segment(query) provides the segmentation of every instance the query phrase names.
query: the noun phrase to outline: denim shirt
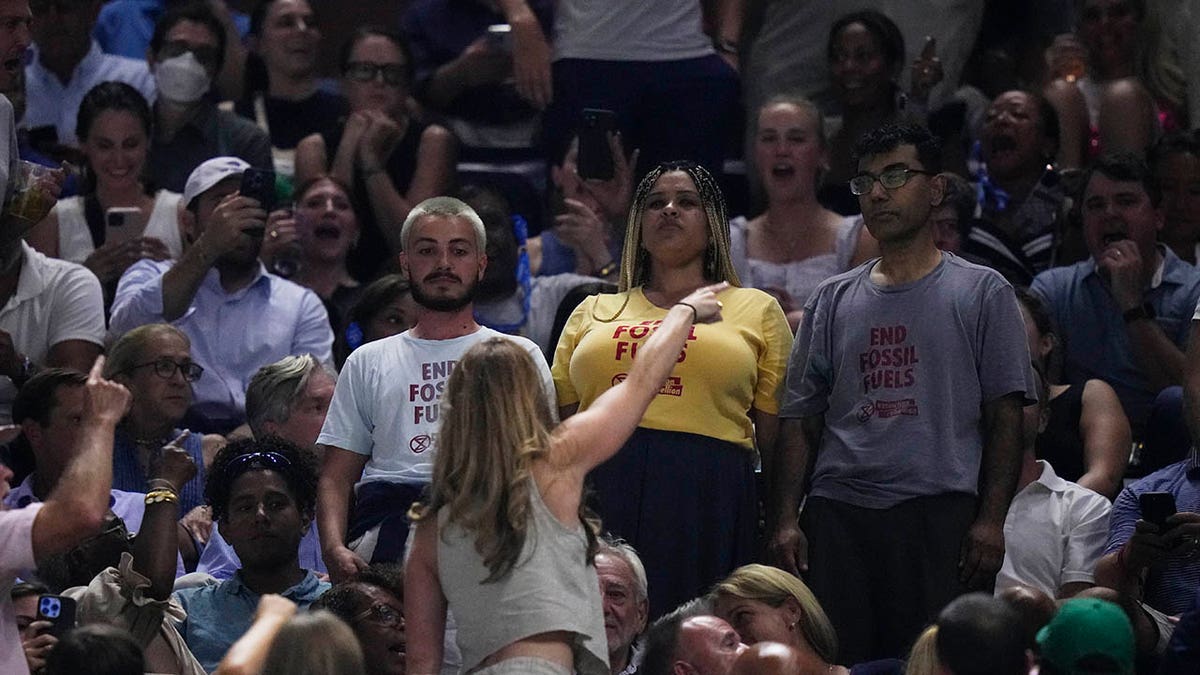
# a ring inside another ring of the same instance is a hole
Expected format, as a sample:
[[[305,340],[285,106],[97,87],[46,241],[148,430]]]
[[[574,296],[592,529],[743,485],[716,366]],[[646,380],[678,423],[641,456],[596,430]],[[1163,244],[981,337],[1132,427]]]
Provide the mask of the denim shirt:
[[[214,579],[199,586],[176,591],[175,597],[187,613],[187,617],[178,626],[178,630],[197,659],[208,673],[214,671],[232,644],[248,630],[252,623],[261,596],[248,588],[240,581],[240,571],[226,581],[219,582]],[[307,571],[304,580],[280,594],[294,602],[302,609],[306,608],[331,587],[329,583],[318,579],[312,571]]]

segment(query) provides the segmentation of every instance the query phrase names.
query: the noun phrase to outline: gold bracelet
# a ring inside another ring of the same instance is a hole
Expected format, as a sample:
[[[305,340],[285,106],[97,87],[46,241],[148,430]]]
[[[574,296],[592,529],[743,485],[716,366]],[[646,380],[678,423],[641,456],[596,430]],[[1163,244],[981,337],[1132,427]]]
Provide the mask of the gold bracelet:
[[[147,493],[144,500],[146,505],[150,505],[163,502],[178,503],[178,496],[173,490],[165,489],[155,489]]]

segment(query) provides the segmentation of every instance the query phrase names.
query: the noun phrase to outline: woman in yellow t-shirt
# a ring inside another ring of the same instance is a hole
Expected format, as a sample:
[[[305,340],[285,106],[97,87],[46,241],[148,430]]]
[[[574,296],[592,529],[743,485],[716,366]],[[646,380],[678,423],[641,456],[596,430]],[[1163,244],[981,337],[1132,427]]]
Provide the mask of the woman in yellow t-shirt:
[[[639,552],[647,567],[651,613],[656,616],[703,592],[731,570],[751,560],[756,544],[757,508],[754,473],[756,447],[769,469],[777,427],[777,394],[793,338],[778,302],[762,291],[735,287],[740,283],[729,257],[730,240],[723,199],[710,173],[691,162],[669,162],[654,168],[639,184],[629,216],[618,293],[589,297],[572,313],[557,347],[552,370],[563,418],[587,407],[610,387],[623,380],[638,349],[677,301],[703,286],[727,280],[733,287],[721,292],[723,322],[694,327],[672,373],[621,452],[589,475],[604,528],[630,542]]]

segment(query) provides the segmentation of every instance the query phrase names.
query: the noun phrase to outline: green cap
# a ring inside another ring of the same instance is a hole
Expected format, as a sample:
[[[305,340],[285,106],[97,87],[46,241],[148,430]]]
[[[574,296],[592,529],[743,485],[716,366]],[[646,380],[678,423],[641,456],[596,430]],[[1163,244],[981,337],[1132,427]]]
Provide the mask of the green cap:
[[[1133,674],[1134,637],[1131,625],[1124,611],[1117,605],[1107,601],[1093,598],[1077,598],[1065,602],[1050,622],[1038,632],[1036,639],[1039,646],[1041,659],[1064,673],[1074,674],[1082,658],[1096,656],[1110,659],[1120,668],[1122,673]]]

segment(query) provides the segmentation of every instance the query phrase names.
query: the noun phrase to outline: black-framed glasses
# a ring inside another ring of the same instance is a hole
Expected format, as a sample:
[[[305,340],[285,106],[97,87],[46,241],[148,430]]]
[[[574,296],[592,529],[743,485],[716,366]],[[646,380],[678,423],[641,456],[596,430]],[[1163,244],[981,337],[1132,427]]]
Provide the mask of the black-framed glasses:
[[[897,189],[905,185],[913,174],[928,175],[934,175],[932,172],[900,166],[887,168],[878,175],[867,172],[863,172],[850,179],[849,184],[852,195],[861,196],[870,193],[876,180],[886,189],[890,190]]]
[[[221,54],[217,47],[210,45],[196,45],[183,40],[165,41],[159,52],[159,61],[180,56],[188,52],[192,53],[201,64],[207,67],[215,68],[220,59]]]
[[[176,362],[168,358],[161,358],[154,361],[135,365],[129,368],[126,372],[148,367],[153,367],[155,374],[164,379],[171,379],[177,371],[181,373],[187,382],[196,382],[204,372],[204,368],[190,361]]]
[[[351,622],[356,623],[366,620],[376,624],[389,628],[405,628],[405,621],[402,613],[396,608],[384,603],[376,603],[353,617]]]
[[[358,82],[371,82],[381,75],[384,83],[391,86],[400,86],[406,81],[405,67],[400,64],[385,64],[363,61],[354,61],[346,64],[343,73],[347,79]]]

